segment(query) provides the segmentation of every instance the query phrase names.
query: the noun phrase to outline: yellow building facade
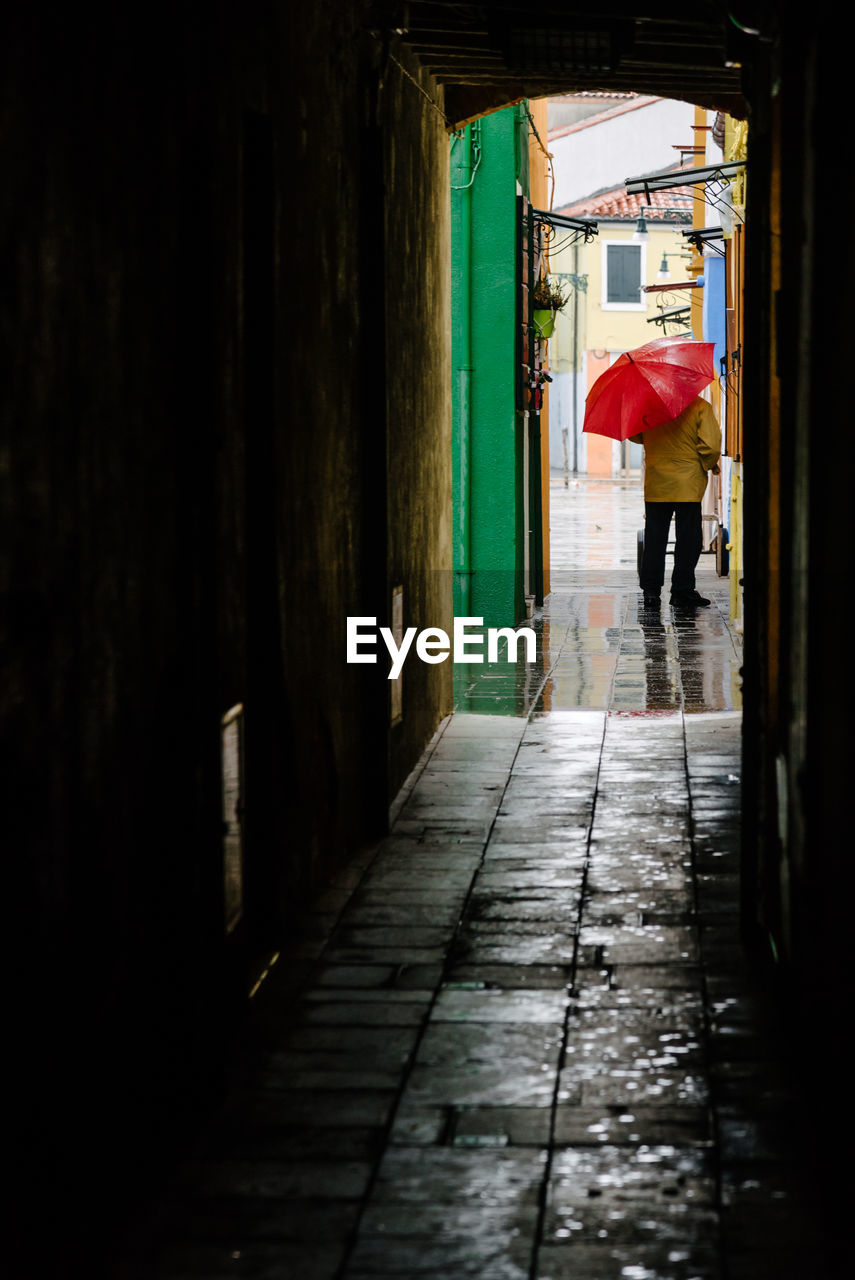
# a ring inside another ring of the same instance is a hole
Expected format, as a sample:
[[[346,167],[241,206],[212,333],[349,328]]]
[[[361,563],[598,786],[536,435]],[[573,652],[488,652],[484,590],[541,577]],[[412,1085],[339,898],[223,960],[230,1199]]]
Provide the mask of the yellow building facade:
[[[691,227],[690,194],[669,192],[668,208],[648,207],[622,193],[610,193],[560,210],[570,216],[597,218],[599,233],[591,242],[556,248],[551,257],[552,272],[566,287],[568,301],[557,322],[549,353],[554,382],[550,459],[552,468],[605,477],[640,468],[640,448],[582,433],[585,397],[596,379],[622,353],[662,335],[688,330],[688,291],[675,287],[688,283],[691,251],[680,231]],[[649,285],[657,291],[644,292]]]

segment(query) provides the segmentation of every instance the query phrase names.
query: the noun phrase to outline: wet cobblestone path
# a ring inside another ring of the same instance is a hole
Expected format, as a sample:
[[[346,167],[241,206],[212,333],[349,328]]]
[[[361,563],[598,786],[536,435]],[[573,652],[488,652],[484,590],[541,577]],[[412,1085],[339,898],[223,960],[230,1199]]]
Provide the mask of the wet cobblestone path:
[[[734,1280],[821,1276],[791,1144],[791,1094],[783,1051],[751,982],[738,941],[738,844],[740,789],[739,640],[727,619],[728,585],[704,568],[701,588],[714,604],[696,615],[643,617],[634,569],[637,489],[601,481],[554,494],[553,595],[538,619],[540,661],[535,669],[495,667],[459,684],[458,712],[443,724],[398,801],[391,835],[349,869],[317,903],[306,935],[274,968],[260,996],[258,1031],[223,1108],[116,1269],[123,1276],[368,1280],[468,1276],[502,1280]]]

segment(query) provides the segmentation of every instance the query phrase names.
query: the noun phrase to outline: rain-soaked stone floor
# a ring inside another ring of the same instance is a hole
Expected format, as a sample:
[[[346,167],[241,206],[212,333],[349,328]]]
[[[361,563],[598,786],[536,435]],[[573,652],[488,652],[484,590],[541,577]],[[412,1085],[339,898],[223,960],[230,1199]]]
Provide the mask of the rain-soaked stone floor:
[[[316,903],[305,934],[272,968],[256,999],[256,1025],[223,1106],[116,1263],[115,1274],[193,1280],[226,1276],[308,1280],[396,1280],[466,1276],[500,1280],[825,1280],[795,1138],[797,1104],[782,1038],[739,945],[740,643],[728,617],[728,587],[704,563],[699,584],[715,603],[695,616],[642,615],[634,566],[640,493],[633,483],[580,481],[577,488],[553,487],[553,594],[536,620],[540,655],[536,669],[487,669],[458,683],[458,711],[442,724],[394,807],[390,836],[355,862]]]

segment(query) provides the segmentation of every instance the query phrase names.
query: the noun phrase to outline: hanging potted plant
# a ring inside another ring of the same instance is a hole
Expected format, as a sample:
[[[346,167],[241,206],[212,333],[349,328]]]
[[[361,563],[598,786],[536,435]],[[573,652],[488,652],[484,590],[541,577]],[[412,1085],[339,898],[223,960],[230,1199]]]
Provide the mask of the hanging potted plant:
[[[541,275],[533,289],[531,298],[535,331],[538,337],[549,338],[553,331],[557,312],[563,308],[567,300],[559,285],[551,282],[547,275]]]

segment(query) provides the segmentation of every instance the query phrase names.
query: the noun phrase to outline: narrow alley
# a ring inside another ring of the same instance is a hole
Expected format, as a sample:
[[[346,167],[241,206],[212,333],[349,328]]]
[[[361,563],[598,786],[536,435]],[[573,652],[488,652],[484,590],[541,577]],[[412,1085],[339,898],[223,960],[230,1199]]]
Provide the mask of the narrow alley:
[[[114,1274],[184,1280],[230,1276],[342,1280],[469,1276],[498,1280],[729,1280],[822,1276],[804,1185],[799,1185],[799,1113],[768,1001],[753,985],[739,945],[740,644],[728,621],[727,584],[703,556],[699,583],[713,605],[692,615],[643,616],[634,565],[636,528],[642,506],[637,482],[582,479],[552,484],[552,595],[535,618],[541,663],[508,677],[504,666],[459,680],[455,713],[444,721],[394,806],[392,830],[317,899],[304,936],[270,963],[232,1067],[229,1097],[123,1246]]]
[[[834,1280],[851,1272],[848,1079],[852,911],[850,696],[840,639],[851,500],[836,427],[848,420],[853,242],[829,234],[840,200],[840,168],[823,160],[851,78],[846,12],[757,3],[627,6],[414,0],[69,6],[34,2],[13,8],[2,50],[5,105],[2,320],[9,356],[2,401],[2,724],[8,863],[25,881],[10,900],[22,927],[8,975],[21,1012],[9,1022],[17,1190],[7,1271],[26,1280],[314,1280],[479,1276],[491,1280]],[[704,555],[699,586],[713,604],[694,615],[639,609],[637,456],[584,429],[590,388],[657,323],[713,342],[711,392],[724,446],[708,512],[722,573]],[[351,660],[352,622],[365,618],[386,639],[450,635],[462,617],[537,631],[537,661],[458,667],[417,650],[396,686],[380,662]]]

